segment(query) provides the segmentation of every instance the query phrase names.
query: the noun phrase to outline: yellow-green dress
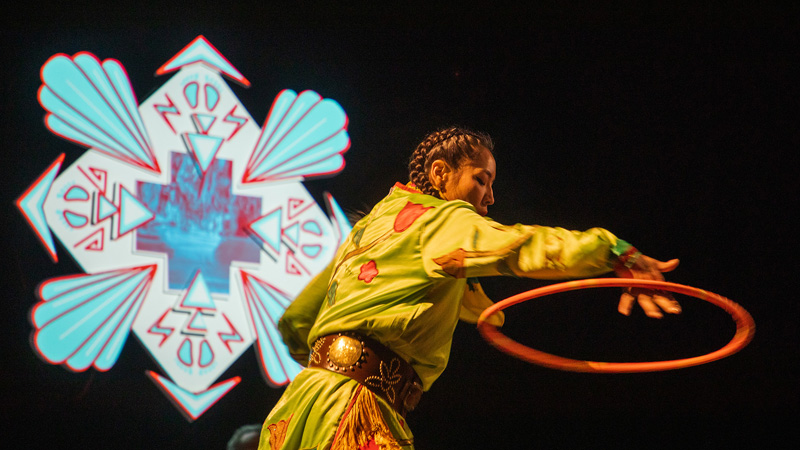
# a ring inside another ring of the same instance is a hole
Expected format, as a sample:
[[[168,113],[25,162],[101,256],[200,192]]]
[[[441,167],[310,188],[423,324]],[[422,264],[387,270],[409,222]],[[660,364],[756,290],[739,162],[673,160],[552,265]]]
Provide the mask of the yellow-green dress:
[[[279,323],[279,330],[292,355],[302,364],[307,364],[312,345],[319,337],[344,331],[355,331],[379,341],[410,363],[420,377],[424,391],[428,390],[447,366],[454,329],[459,319],[474,323],[482,311],[491,304],[475,278],[502,275],[547,279],[590,277],[609,272],[619,256],[631,246],[600,227],[581,232],[549,227],[517,225],[506,226],[477,214],[473,206],[463,200],[447,201],[423,194],[412,186],[397,183],[383,200],[355,225],[328,268],[316,276],[288,308]],[[413,449],[413,436],[403,418],[381,398],[350,378],[322,369],[304,369],[290,384],[263,424],[259,449]],[[503,318],[501,313],[492,318],[501,326]]]

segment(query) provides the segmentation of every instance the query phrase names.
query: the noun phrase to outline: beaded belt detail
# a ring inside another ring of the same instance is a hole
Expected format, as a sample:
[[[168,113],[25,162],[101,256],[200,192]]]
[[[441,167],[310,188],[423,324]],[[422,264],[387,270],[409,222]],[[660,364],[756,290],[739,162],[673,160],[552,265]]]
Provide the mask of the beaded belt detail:
[[[402,416],[416,407],[422,395],[421,381],[411,365],[391,350],[373,339],[351,332],[342,332],[321,337],[315,341],[310,355],[308,367],[321,368],[344,375],[357,381],[388,402]]]

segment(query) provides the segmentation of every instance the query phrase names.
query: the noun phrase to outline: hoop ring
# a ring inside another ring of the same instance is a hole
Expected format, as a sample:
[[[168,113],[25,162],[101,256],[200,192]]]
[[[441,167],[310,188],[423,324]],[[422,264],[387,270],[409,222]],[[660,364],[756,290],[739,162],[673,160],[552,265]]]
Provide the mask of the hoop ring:
[[[502,351],[522,360],[542,366],[565,371],[601,373],[631,373],[673,370],[703,364],[721,359],[731,355],[742,349],[751,341],[755,331],[755,323],[750,314],[738,304],[722,296],[693,287],[663,281],[617,278],[596,278],[570,281],[551,285],[521,293],[501,301],[487,308],[479,317],[477,327],[482,336],[492,345]],[[604,362],[577,360],[554,355],[530,348],[515,341],[500,332],[497,327],[487,321],[489,317],[510,306],[532,299],[568,291],[597,287],[627,287],[652,289],[672,292],[691,296],[711,303],[721,308],[731,315],[736,325],[736,332],[730,342],[718,350],[701,356],[682,359],[648,362]]]

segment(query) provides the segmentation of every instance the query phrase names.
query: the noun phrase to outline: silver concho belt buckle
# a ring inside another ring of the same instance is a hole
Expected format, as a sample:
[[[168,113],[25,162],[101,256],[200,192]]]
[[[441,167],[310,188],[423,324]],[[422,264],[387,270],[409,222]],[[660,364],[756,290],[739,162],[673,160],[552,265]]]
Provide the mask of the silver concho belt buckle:
[[[364,342],[352,336],[344,334],[341,334],[334,339],[329,348],[327,362],[332,369],[341,371],[354,370],[355,367],[361,367],[361,364],[365,362],[366,358],[366,354]]]

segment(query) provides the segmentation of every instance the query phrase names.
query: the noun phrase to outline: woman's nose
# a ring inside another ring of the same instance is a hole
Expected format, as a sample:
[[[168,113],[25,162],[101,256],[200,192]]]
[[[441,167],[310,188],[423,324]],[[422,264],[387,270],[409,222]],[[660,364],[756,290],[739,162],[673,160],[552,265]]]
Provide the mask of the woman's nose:
[[[491,206],[494,202],[493,191],[493,187],[489,186],[486,193],[485,198],[486,204]]]

